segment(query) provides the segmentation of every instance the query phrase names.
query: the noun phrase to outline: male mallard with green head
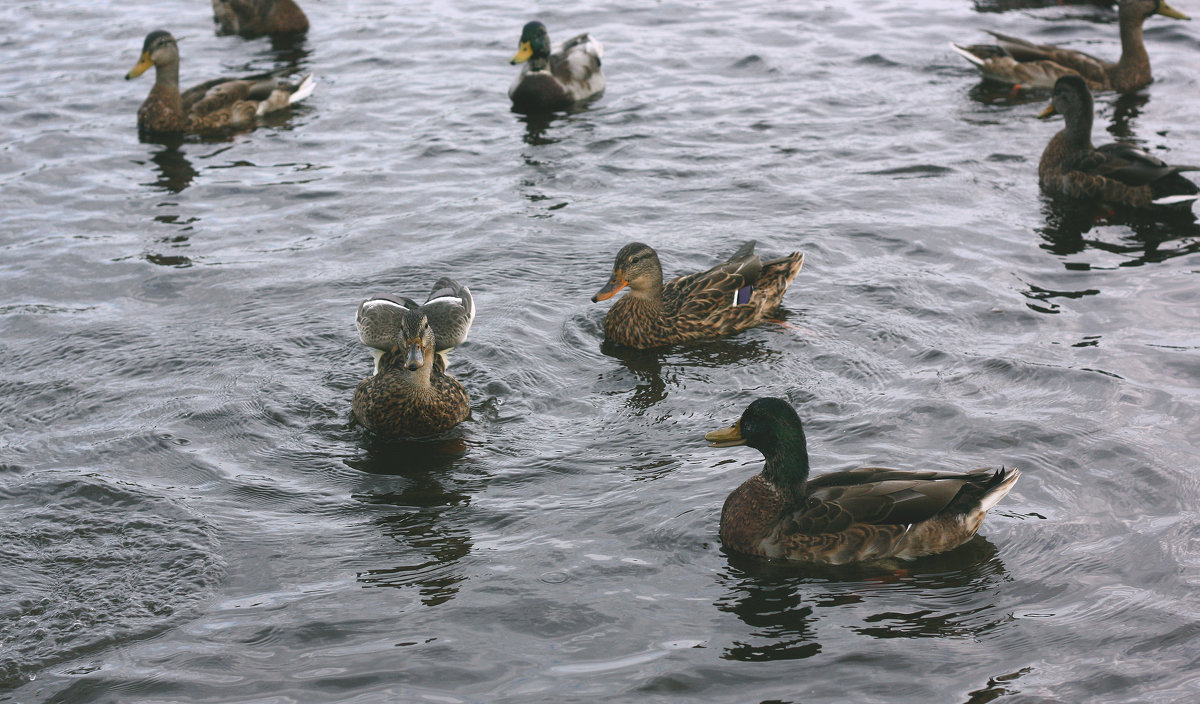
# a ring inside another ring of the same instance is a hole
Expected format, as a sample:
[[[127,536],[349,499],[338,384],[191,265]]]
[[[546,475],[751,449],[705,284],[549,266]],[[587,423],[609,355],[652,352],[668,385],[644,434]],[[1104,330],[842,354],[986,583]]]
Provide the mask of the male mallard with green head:
[[[760,451],[766,460],[762,472],[741,484],[725,501],[720,520],[720,537],[726,550],[763,557],[815,563],[841,564],[891,558],[907,559],[948,551],[973,538],[988,511],[1008,493],[1021,474],[1017,469],[980,469],[965,473],[864,468],[834,472],[809,480],[808,453],[801,421],[791,405],[779,398],[761,398],[750,404],[735,425],[705,435],[713,447],[747,445]]]
[[[241,79],[214,79],[179,93],[179,54],[175,38],[166,31],[156,30],[146,36],[138,63],[126,75],[126,81],[138,77],[151,67],[156,68],[155,81],[149,94],[138,110],[139,131],[159,134],[206,133],[251,126],[257,117],[292,105],[310,95],[315,85],[312,74],[305,76],[297,85],[291,85],[271,76]]]
[[[511,59],[510,64],[525,64],[508,91],[515,111],[527,113],[562,110],[577,102],[599,94],[605,88],[605,78],[601,69],[602,45],[587,34],[582,34],[552,49],[547,29],[541,22],[531,21],[524,26],[519,42],[519,50]]]
[[[1198,166],[1171,166],[1131,144],[1111,143],[1094,148],[1091,139],[1094,111],[1092,95],[1083,80],[1077,76],[1066,76],[1057,80],[1050,105],[1039,116],[1045,118],[1057,113],[1064,115],[1066,125],[1050,140],[1041,157],[1038,171],[1041,188],[1050,195],[1090,200],[1102,205],[1144,208],[1153,206],[1180,205],[1187,207],[1199,197],[1200,188],[1179,172],[1200,170]]]
[[[631,291],[615,303],[608,312],[604,324],[606,337],[620,344],[643,349],[727,336],[758,324],[779,305],[784,293],[803,265],[803,255],[796,251],[783,258],[764,262],[754,253],[755,241],[749,241],[737,250],[729,260],[706,271],[677,278],[664,284],[662,268],[656,251],[642,243],[629,243],[617,253],[609,282],[592,298],[593,302],[606,300],[627,286]]]
[[[1058,78],[1068,75],[1080,75],[1092,90],[1133,91],[1148,85],[1152,80],[1149,58],[1143,40],[1143,24],[1147,17],[1156,14],[1185,21],[1191,18],[1161,0],[1119,0],[1118,16],[1122,51],[1118,62],[1104,61],[1083,52],[1050,45],[1039,45],[1026,40],[994,32],[988,32],[1000,41],[1000,45],[981,45],[963,46],[952,43],[951,47],[978,67],[986,78],[1021,87],[1051,89]]]
[[[377,373],[361,381],[356,388],[352,404],[354,418],[368,429],[385,436],[402,437],[416,437],[445,432],[468,417],[471,408],[466,390],[457,380],[446,374],[444,358],[435,352],[435,335],[424,312],[416,310],[406,310],[399,319],[395,338],[390,348],[381,355],[377,363]]]

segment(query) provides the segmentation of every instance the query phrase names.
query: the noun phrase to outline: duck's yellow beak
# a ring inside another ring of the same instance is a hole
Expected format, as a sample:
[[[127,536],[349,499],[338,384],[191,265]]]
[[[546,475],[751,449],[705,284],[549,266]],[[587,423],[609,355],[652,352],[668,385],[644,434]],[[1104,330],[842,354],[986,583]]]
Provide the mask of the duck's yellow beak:
[[[531,58],[533,54],[531,43],[526,41],[520,43],[518,52],[514,55],[510,61],[510,64],[519,64],[524,62]]]
[[[705,439],[710,443],[709,447],[728,447],[744,445],[745,441],[742,437],[740,431],[740,420],[730,427],[709,432],[705,435]]]
[[[606,285],[596,294],[592,298],[592,302],[597,302],[609,299],[629,284],[620,272],[614,272]]]
[[[141,75],[147,70],[154,65],[152,60],[148,52],[143,52],[140,57],[136,65],[126,74],[125,79],[128,80],[135,78]]]
[[[1037,117],[1041,119],[1045,119],[1058,113],[1052,103],[1039,113]]]
[[[1160,2],[1157,10],[1157,14],[1176,19],[1185,20],[1191,20],[1189,16],[1167,4],[1165,1]]]

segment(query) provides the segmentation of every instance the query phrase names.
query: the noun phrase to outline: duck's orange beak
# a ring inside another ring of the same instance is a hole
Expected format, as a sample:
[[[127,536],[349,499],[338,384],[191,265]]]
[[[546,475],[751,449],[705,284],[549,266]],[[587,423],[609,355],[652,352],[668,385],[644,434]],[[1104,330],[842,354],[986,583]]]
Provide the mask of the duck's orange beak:
[[[608,283],[596,294],[592,298],[592,302],[597,302],[609,299],[629,284],[619,271],[614,271]]]

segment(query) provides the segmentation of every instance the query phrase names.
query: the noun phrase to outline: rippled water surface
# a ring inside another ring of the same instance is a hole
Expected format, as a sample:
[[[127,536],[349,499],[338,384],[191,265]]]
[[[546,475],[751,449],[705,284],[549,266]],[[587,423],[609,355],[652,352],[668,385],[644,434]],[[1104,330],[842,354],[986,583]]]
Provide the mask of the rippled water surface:
[[[0,355],[0,702],[766,701],[811,702],[1192,702],[1200,698],[1200,379],[1199,238],[1195,224],[1095,220],[1042,199],[1036,185],[1037,156],[1061,123],[1035,120],[1046,96],[1015,97],[985,84],[946,43],[983,41],[986,28],[1118,55],[1114,11],[1093,5],[1014,9],[967,1],[835,3],[738,2],[414,3],[303,1],[314,29],[299,43],[214,36],[208,2],[104,3],[67,1],[0,6]],[[804,417],[816,472],[869,464],[960,470],[1003,463],[1025,474],[966,547],[912,563],[827,571],[767,563],[723,553],[716,532],[722,499],[762,464],[755,451],[707,449],[701,434],[731,422],[752,398],[785,395]],[[781,320],[716,343],[633,354],[600,344],[605,304],[591,304],[620,246],[636,239],[656,246],[670,275],[707,268],[751,237],[767,255],[803,250],[807,264],[786,298]],[[450,368],[472,394],[472,417],[440,443],[383,444],[350,425],[350,396],[372,365],[352,326],[357,302],[379,292],[420,296],[443,274],[470,285],[480,314]],[[181,37],[182,82],[281,68],[318,74],[314,96],[251,133],[171,144],[138,141],[134,115],[152,80],[124,81],[147,32],[160,26]],[[1096,139],[1133,138],[1171,162],[1200,162],[1200,32],[1195,24],[1151,17],[1145,30],[1158,81],[1137,96],[1098,96]],[[580,112],[539,120],[510,113],[505,93],[521,24],[536,16],[558,40],[588,29],[606,45],[607,93]]]

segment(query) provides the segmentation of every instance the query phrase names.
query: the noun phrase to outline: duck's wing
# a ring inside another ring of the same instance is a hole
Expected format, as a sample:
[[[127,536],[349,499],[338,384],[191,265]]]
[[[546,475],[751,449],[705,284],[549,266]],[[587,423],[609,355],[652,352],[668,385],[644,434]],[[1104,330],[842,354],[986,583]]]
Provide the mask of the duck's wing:
[[[1171,166],[1134,145],[1125,143],[1110,143],[1096,148],[1093,153],[1081,160],[1077,169],[1117,180],[1132,186],[1148,185],[1182,171],[1195,171],[1200,169],[1195,166]]]
[[[475,316],[475,306],[469,289],[448,277],[442,277],[435,284],[425,303],[421,307],[425,313],[436,338],[435,349],[440,352],[449,351],[466,340]]]
[[[586,32],[565,42],[550,56],[550,71],[571,94],[574,100],[579,100],[603,90],[605,83],[602,71],[602,62],[603,46]]]
[[[406,297],[375,296],[361,302],[356,315],[356,324],[360,340],[364,345],[380,350],[389,350],[395,346],[400,327],[400,320],[407,311],[419,309],[419,305]]]
[[[1036,44],[1027,40],[992,31],[988,33],[999,41],[1004,50],[1018,62],[1022,63],[1044,61],[1052,62],[1080,75],[1090,82],[1099,83],[1108,83],[1106,68],[1110,63],[1084,52],[1051,45]]]
[[[808,534],[814,534],[841,531],[853,524],[883,525],[910,525],[929,519],[948,509],[965,487],[973,485],[985,486],[993,481],[995,472],[986,469],[968,473],[896,470],[883,468],[861,468],[821,476],[810,481],[807,486],[808,500],[792,517],[797,529]]]

